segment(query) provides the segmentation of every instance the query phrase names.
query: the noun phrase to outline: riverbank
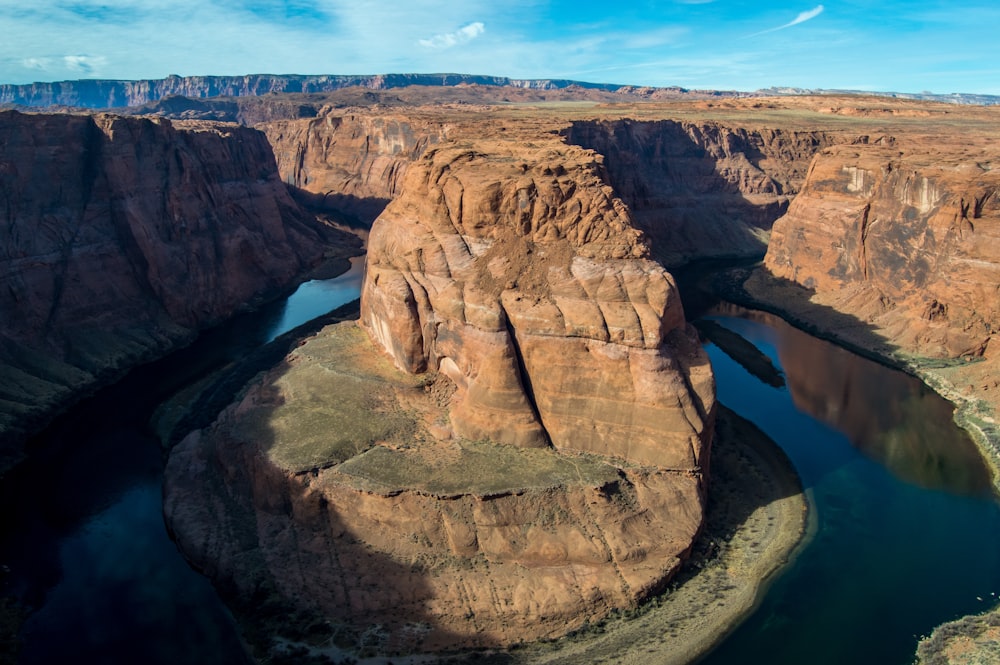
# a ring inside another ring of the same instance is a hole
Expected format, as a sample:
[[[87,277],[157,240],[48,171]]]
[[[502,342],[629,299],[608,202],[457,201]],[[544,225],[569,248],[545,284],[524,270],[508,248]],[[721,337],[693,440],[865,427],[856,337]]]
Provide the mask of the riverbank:
[[[832,342],[870,359],[913,375],[935,392],[955,406],[954,421],[973,438],[992,476],[994,487],[1000,492],[1000,429],[997,424],[997,414],[1000,410],[1000,384],[997,380],[997,362],[994,357],[976,360],[926,358],[906,353],[884,341],[872,327],[860,321],[854,326],[844,326],[844,317],[820,297],[797,285],[774,279],[758,267],[731,270],[716,276],[711,286],[716,293],[728,300],[775,314],[812,335]],[[916,661],[921,665],[983,665],[996,662],[1000,654],[996,645],[1000,632],[1000,604],[982,614],[966,616],[941,625],[919,642]],[[997,603],[1000,598],[982,598],[984,603]]]
[[[818,295],[798,285],[772,278],[761,267],[741,267],[716,275],[709,286],[719,296],[738,304],[775,314],[813,336],[830,341],[861,356],[915,376],[935,392],[955,406],[954,421],[968,433],[977,445],[992,475],[994,487],[1000,492],[1000,428],[997,421],[1000,405],[999,359],[951,359],[929,358],[907,353],[889,343],[870,325],[861,320],[849,325],[847,317]]]

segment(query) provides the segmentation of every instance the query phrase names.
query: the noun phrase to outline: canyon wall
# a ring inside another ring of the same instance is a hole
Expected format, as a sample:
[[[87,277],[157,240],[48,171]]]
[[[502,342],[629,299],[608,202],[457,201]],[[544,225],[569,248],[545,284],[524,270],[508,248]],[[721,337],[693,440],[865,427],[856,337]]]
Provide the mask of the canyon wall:
[[[783,214],[803,182],[810,159],[822,147],[855,139],[840,133],[745,128],[716,123],[693,123],[673,121],[589,120],[564,124],[554,121],[549,131],[557,131],[567,142],[599,153],[608,183],[631,210],[633,224],[647,234],[655,257],[668,265],[711,256],[751,256],[764,253],[772,222]],[[483,118],[474,128],[467,118],[451,118],[447,113],[405,112],[340,114],[327,108],[318,118],[270,122],[258,126],[272,142],[282,176],[301,200],[312,208],[369,224],[398,192],[407,167],[430,147],[447,139],[517,130],[518,123],[502,118]],[[536,129],[538,138],[549,128]]]
[[[257,127],[266,134],[273,148],[279,171],[298,199],[313,209],[335,213],[368,227],[397,192],[408,165],[423,154],[427,147],[443,140],[447,134],[446,123],[399,115],[338,115],[329,113],[317,118],[263,123]]]
[[[820,149],[847,139],[838,133],[755,128],[713,122],[606,120],[574,122],[562,132],[568,142],[591,149],[603,155],[610,183],[633,212],[637,226],[649,235],[656,256],[668,265],[711,256],[750,256],[764,253],[772,222],[783,214],[803,183],[810,159]]]
[[[955,137],[925,142],[910,138],[886,139],[879,143],[831,147],[820,152],[811,165],[805,186],[782,219],[775,223],[765,265],[772,274],[812,290],[823,303],[841,312],[855,316],[890,344],[907,353],[928,357],[983,356],[1000,320],[1000,300],[997,296],[1000,270],[1000,173],[989,166],[995,159],[994,149]]]
[[[0,112],[0,238],[0,309],[4,323],[0,338],[4,441],[17,440],[85,388],[101,382],[192,337],[199,328],[218,323],[251,304],[276,295],[323,257],[330,244],[352,245],[339,232],[322,227],[292,200],[277,173],[270,147],[261,132],[235,126],[173,124],[168,121],[110,116],[32,115]]]

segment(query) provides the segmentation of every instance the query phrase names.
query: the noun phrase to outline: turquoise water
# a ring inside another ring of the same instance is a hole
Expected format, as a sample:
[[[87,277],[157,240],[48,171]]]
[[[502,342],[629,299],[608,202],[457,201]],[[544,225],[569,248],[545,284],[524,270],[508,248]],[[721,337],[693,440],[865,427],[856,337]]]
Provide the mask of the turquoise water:
[[[911,377],[869,361],[796,330],[775,317],[730,306],[709,316],[755,344],[784,370],[787,386],[776,389],[758,381],[713,344],[706,346],[716,372],[720,401],[757,425],[781,445],[797,468],[812,504],[815,533],[790,567],[773,583],[757,611],[704,660],[707,664],[850,664],[907,665],[913,661],[917,640],[941,623],[1000,603],[1000,506],[991,491],[989,476],[973,443],[951,420],[952,407]]]

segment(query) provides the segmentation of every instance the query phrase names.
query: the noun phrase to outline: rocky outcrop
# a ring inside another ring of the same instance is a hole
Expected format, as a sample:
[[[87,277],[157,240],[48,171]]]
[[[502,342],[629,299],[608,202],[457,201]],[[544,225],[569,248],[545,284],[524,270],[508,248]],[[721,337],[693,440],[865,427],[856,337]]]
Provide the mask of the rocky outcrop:
[[[811,158],[820,149],[847,139],[838,134],[824,131],[768,129],[706,122],[609,120],[573,122],[563,133],[568,142],[590,148],[603,155],[609,181],[634,213],[637,225],[649,235],[656,256],[668,264],[712,256],[750,256],[764,253],[772,223],[783,214],[801,187]]]
[[[15,440],[83,390],[116,375],[137,362],[159,355],[202,328],[217,323],[255,302],[276,295],[322,257],[331,243],[350,244],[337,232],[322,227],[293,202],[277,174],[271,152],[263,133],[235,126],[185,125],[112,116],[30,115],[0,112],[0,238],[0,310],[3,320],[0,341],[4,440]]]
[[[765,264],[771,273],[815,291],[819,298],[838,311],[851,314],[873,327],[884,340],[910,354],[932,357],[983,356],[1000,320],[1000,301],[996,296],[1000,249],[1000,173],[988,166],[995,157],[990,148],[978,148],[950,137],[930,144],[904,139],[832,147],[819,153],[810,168],[806,184],[785,215],[775,225]]]
[[[212,427],[193,433],[173,451],[167,472],[166,513],[179,544],[192,561],[246,604],[265,588],[285,603],[346,627],[361,642],[374,636],[382,653],[505,645],[559,635],[640,601],[669,581],[688,551],[702,521],[705,477],[715,413],[713,377],[694,330],[686,325],[673,278],[654,262],[624,203],[613,195],[595,154],[550,137],[530,145],[517,136],[508,139],[449,142],[430,148],[409,167],[399,195],[373,225],[362,302],[361,328],[342,323],[305,342],[220,416]]]
[[[331,212],[368,226],[397,194],[408,165],[423,154],[428,147],[443,140],[448,133],[445,123],[391,115],[364,115],[327,113],[318,118],[268,123],[259,126],[273,147],[280,174],[300,201],[317,210]]]
[[[370,238],[368,271],[362,295],[362,324],[404,371],[441,370],[459,386],[450,415],[457,434],[471,438],[486,434],[516,445],[546,445],[629,457],[641,462],[679,469],[697,469],[710,424],[711,374],[687,329],[673,279],[657,264],[644,258],[649,250],[631,224],[630,213],[601,177],[599,162],[592,153],[554,143],[533,149],[510,144],[435,150],[411,168],[403,197],[383,213]]]

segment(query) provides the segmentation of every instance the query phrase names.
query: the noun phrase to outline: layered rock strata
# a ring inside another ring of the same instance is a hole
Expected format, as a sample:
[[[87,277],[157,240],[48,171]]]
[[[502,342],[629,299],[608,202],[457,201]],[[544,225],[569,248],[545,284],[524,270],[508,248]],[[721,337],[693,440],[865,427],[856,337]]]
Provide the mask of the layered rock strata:
[[[544,446],[620,455],[640,462],[681,469],[697,469],[709,424],[711,373],[686,328],[674,280],[659,265],[644,258],[649,250],[631,223],[629,211],[603,180],[595,154],[553,143],[533,149],[500,144],[487,153],[475,146],[436,150],[410,169],[405,195],[382,215],[370,238],[368,271],[362,295],[362,324],[404,371],[441,370],[459,387],[450,416],[458,434],[473,439],[485,433],[513,445]]]
[[[665,584],[676,570],[700,528],[715,407],[712,371],[692,329],[686,325],[672,276],[644,256],[649,252],[625,205],[614,197],[594,153],[552,139],[530,147],[518,140],[451,143],[429,150],[409,168],[401,193],[372,228],[360,326],[330,327],[301,346],[225,412],[211,428],[191,434],[172,454],[167,473],[166,512],[180,545],[194,563],[247,603],[257,589],[268,589],[284,602],[350,627],[359,641],[372,637],[383,652],[507,645],[561,634],[638,602]]]
[[[427,147],[443,140],[448,132],[444,123],[409,118],[405,116],[325,113],[319,118],[263,123],[258,128],[265,132],[273,148],[279,171],[282,177],[299,199],[313,208],[333,212],[368,226],[398,193],[408,165],[421,156]]]
[[[1000,321],[1000,303],[996,289],[1000,276],[1000,173],[991,166],[997,156],[994,149],[939,139],[930,148],[912,139],[885,139],[879,143],[832,147],[819,153],[810,168],[806,183],[786,215],[776,222],[765,262],[770,273],[815,291],[818,297],[836,310],[857,316],[890,344],[914,355],[943,358],[984,355]]]
[[[773,221],[782,215],[801,186],[812,155],[825,146],[853,140],[853,135],[815,130],[764,129],[716,122],[605,120],[551,121],[548,127],[497,117],[470,124],[469,118],[424,108],[410,113],[370,111],[343,113],[327,108],[317,118],[272,122],[259,125],[273,145],[282,177],[308,206],[369,224],[399,192],[407,167],[429,148],[449,138],[499,136],[508,131],[531,131],[544,138],[550,132],[559,132],[566,142],[600,153],[608,182],[633,213],[633,223],[646,233],[658,261],[677,264],[694,258],[763,255]]]
[[[748,256],[764,253],[772,223],[784,213],[802,185],[810,160],[819,149],[847,140],[843,135],[829,131],[758,128],[717,122],[663,121],[622,120],[576,121],[562,132],[568,142],[590,148],[604,156],[609,180],[616,192],[632,209],[638,226],[648,234],[657,257],[669,263],[714,256]]]
[[[2,436],[11,443],[81,391],[189,339],[197,329],[219,322],[262,298],[273,297],[320,259],[332,243],[351,244],[337,232],[322,228],[288,196],[263,133],[235,126],[193,125],[110,116],[30,115],[0,112],[0,224],[1,326],[0,333],[0,399],[3,405]]]

